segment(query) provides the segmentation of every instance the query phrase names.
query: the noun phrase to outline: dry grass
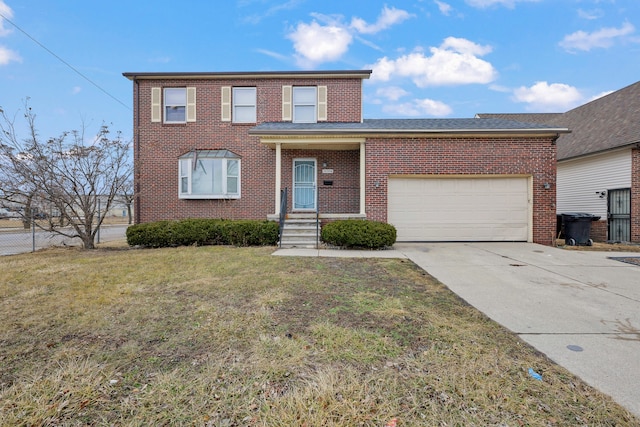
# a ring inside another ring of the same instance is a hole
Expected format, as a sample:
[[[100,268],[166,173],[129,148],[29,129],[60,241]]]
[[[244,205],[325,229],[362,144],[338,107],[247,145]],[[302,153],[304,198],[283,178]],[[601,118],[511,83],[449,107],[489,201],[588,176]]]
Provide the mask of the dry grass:
[[[597,242],[593,242],[592,246],[581,245],[571,246],[566,245],[564,239],[558,239],[556,242],[556,246],[567,250],[590,251],[619,252],[640,252],[640,245],[636,244],[632,244]]]
[[[613,402],[540,354],[457,298],[441,284],[407,260],[370,259],[287,258],[270,256],[271,248],[194,247],[156,250],[131,250],[113,247],[89,252],[72,249],[57,249],[0,258],[3,278],[0,291],[0,425],[60,425],[343,426],[383,426],[395,418],[399,426],[583,426],[637,426],[640,421]],[[536,381],[526,374],[530,366],[543,375],[543,381]]]

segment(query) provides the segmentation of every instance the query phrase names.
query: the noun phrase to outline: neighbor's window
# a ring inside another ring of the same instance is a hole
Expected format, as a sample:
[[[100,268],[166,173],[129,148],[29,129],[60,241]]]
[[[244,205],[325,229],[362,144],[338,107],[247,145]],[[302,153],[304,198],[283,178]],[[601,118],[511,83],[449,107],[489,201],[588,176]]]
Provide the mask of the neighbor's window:
[[[189,199],[240,198],[240,157],[228,150],[207,150],[205,151],[193,151],[180,157],[179,162],[179,197]]]
[[[238,123],[256,123],[256,87],[233,87],[233,122]]]
[[[302,123],[317,123],[317,87],[293,87],[293,122]]]
[[[164,122],[169,123],[186,123],[187,92],[186,88],[164,88]]]

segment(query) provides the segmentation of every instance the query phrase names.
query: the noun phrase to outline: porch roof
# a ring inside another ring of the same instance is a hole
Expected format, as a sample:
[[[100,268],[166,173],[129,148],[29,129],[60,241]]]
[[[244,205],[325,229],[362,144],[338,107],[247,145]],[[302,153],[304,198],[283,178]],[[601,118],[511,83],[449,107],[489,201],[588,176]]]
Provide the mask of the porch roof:
[[[567,128],[547,125],[540,123],[527,123],[511,120],[492,118],[457,118],[453,119],[366,119],[362,122],[330,122],[308,123],[274,122],[262,123],[248,131],[253,135],[265,136],[288,135],[361,135],[384,134],[520,134],[560,134],[570,132]]]

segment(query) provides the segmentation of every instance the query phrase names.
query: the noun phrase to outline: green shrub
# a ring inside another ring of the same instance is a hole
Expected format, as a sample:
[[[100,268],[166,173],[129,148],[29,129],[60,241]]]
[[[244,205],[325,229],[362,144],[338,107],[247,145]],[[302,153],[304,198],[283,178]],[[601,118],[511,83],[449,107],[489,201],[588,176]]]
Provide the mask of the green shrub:
[[[396,230],[394,226],[389,224],[375,221],[363,220],[338,220],[327,224],[322,228],[321,235],[322,240],[329,244],[341,247],[354,248],[379,249],[392,246],[396,240]]]
[[[159,247],[169,247],[195,245],[221,245],[230,244],[238,246],[252,246],[275,245],[278,239],[278,224],[272,221],[240,220],[236,221],[217,219],[188,219],[176,221],[161,221],[132,225],[126,230],[127,242],[130,246]]]

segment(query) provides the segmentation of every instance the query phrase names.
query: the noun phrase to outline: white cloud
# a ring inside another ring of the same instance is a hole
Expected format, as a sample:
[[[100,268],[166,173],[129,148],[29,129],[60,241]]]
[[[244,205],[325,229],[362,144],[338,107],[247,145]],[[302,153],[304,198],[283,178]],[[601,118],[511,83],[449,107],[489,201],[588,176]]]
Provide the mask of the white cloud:
[[[384,6],[384,7],[375,24],[368,24],[363,19],[356,17],[352,18],[351,27],[362,34],[374,34],[386,29],[407,19],[414,16],[403,10]]]
[[[447,49],[464,54],[468,54],[472,55],[483,56],[487,54],[492,52],[492,47],[487,45],[485,46],[479,45],[466,39],[462,38],[449,37],[444,40],[439,49]]]
[[[279,53],[265,49],[256,49],[256,52],[266,55],[278,60],[285,61],[289,59],[289,57]]]
[[[257,13],[246,17],[244,21],[252,24],[256,24],[260,23],[264,19],[270,17],[282,11],[291,10],[295,8],[300,4],[302,0],[288,0],[286,2],[274,5],[270,7],[265,11],[261,13]],[[246,6],[250,6],[256,8],[256,6],[252,5],[251,2],[240,2],[239,6],[243,7]]]
[[[610,94],[614,92],[615,91],[611,90],[609,91],[605,91],[598,94],[590,98],[587,102],[590,102],[605,96]]]
[[[3,46],[0,46],[0,65],[6,65],[13,61],[16,62],[22,62],[22,59],[18,53],[7,48]]]
[[[523,2],[538,2],[542,0],[466,0],[466,3],[473,7],[484,8],[490,7],[496,5],[501,5],[510,8],[514,8],[516,3]]]
[[[512,89],[505,86],[500,85],[496,84],[491,84],[490,86],[489,84],[489,89],[494,91],[504,93],[508,93],[512,92]]]
[[[390,87],[379,88],[376,92],[376,96],[380,96],[392,101],[396,101],[402,97],[409,95],[410,93],[401,88],[396,86],[388,86]]]
[[[376,45],[360,38],[357,34],[375,34],[407,19],[413,16],[406,11],[385,6],[375,24],[369,24],[360,18],[354,17],[349,25],[345,24],[341,15],[327,15],[316,13],[310,14],[314,19],[309,23],[299,23],[285,36],[293,42],[296,61],[301,68],[312,68],[322,63],[339,60],[346,52],[355,38],[364,44],[376,50],[382,50]]]
[[[2,0],[0,0],[0,14],[1,14],[9,19],[13,18],[13,12],[11,8]],[[4,36],[10,33],[11,29],[5,27],[4,19],[0,16],[0,36]]]
[[[382,108],[383,112],[393,115],[408,117],[424,116],[426,115],[440,117],[450,115],[453,109],[443,102],[429,99],[416,99],[410,102],[399,104],[387,104]]]
[[[452,6],[449,4],[438,0],[434,0],[438,7],[440,12],[445,16],[449,16],[452,11]]]
[[[72,89],[72,94],[75,95],[81,92],[82,90],[83,89],[79,86],[74,86]]]
[[[324,25],[320,25],[317,21],[313,20],[310,24],[302,23],[298,24],[294,31],[290,33],[287,37],[293,41],[298,65],[304,68],[312,68],[320,63],[338,60],[347,50],[353,39],[352,35],[342,26],[334,24]]]
[[[581,50],[588,51],[594,48],[607,48],[612,46],[616,40],[629,35],[635,32],[635,28],[630,22],[625,22],[620,28],[610,27],[601,29],[592,33],[588,33],[584,31],[578,31],[568,35],[558,44],[568,51]]]
[[[421,50],[416,50],[409,54],[404,55],[395,60],[384,57],[380,59],[374,64],[369,66],[373,71],[371,81],[387,81],[394,77],[409,77],[419,87],[446,85],[454,85],[478,83],[484,84],[489,83],[496,79],[498,73],[488,61],[478,58],[492,51],[491,46],[482,46],[465,39],[449,37],[445,39],[441,46],[430,48],[431,57],[427,55]]]
[[[604,15],[603,11],[601,9],[587,10],[582,9],[578,9],[578,16],[583,19],[590,20],[594,20],[603,17]]]
[[[580,104],[583,100],[583,96],[577,88],[569,85],[558,83],[548,84],[546,81],[536,82],[532,87],[521,87],[514,90],[514,101],[529,104],[528,109],[539,112],[563,112],[572,108]]]

